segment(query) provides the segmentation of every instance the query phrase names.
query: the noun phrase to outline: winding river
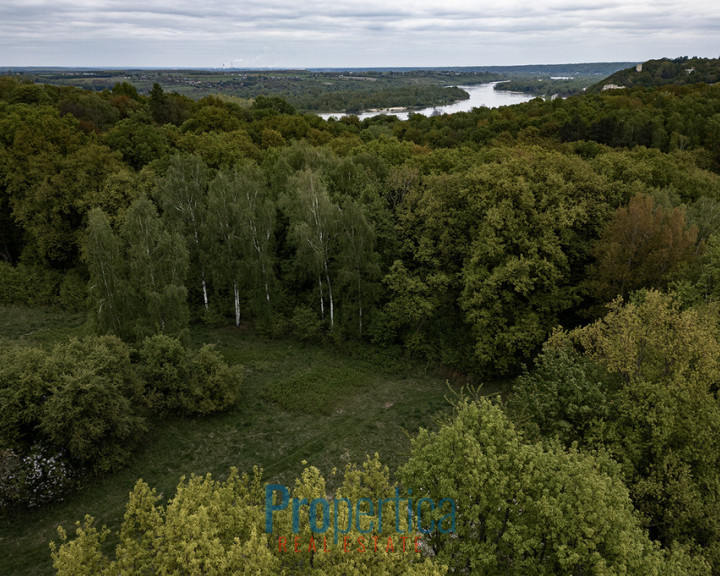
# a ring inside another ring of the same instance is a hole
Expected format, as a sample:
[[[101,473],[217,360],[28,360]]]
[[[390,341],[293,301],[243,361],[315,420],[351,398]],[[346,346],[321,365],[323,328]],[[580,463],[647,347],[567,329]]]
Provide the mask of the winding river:
[[[494,89],[497,82],[469,86],[458,86],[470,95],[469,99],[464,100],[448,105],[424,108],[412,112],[429,116],[436,114],[447,114],[470,111],[474,108],[483,106],[493,108],[526,102],[536,97],[528,94],[504,91]],[[357,115],[360,120],[384,113],[395,115],[401,120],[408,120],[409,112],[403,109],[392,109],[390,110],[375,110],[363,112]],[[332,117],[339,118],[345,114],[336,112],[334,113],[323,113],[317,114],[325,119]]]

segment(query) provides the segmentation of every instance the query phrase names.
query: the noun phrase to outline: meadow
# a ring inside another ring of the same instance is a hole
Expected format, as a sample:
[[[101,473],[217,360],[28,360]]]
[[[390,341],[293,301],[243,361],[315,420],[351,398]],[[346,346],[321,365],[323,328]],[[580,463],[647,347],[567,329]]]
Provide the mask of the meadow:
[[[332,481],[332,468],[363,461],[366,454],[377,454],[393,470],[409,456],[410,439],[420,427],[434,428],[436,418],[448,409],[455,394],[463,387],[461,382],[448,383],[446,375],[428,366],[411,366],[388,349],[384,352],[357,344],[342,349],[330,344],[265,339],[255,334],[249,325],[238,328],[193,327],[191,336],[194,347],[204,343],[214,343],[229,363],[244,366],[242,398],[233,409],[217,415],[193,419],[176,417],[154,421],[149,435],[129,466],[115,474],[91,479],[78,491],[67,496],[63,502],[0,520],[0,574],[26,576],[52,573],[48,542],[56,538],[58,524],[69,530],[88,513],[113,530],[121,523],[127,496],[140,477],[168,498],[182,476],[211,473],[215,478],[224,478],[232,466],[249,473],[255,465],[263,469],[264,480],[291,485],[306,463],[317,467]],[[49,309],[2,307],[0,311],[0,338],[30,345],[47,347],[70,336],[81,336],[87,331],[83,314],[71,314]],[[110,550],[115,543],[111,540],[105,543]]]

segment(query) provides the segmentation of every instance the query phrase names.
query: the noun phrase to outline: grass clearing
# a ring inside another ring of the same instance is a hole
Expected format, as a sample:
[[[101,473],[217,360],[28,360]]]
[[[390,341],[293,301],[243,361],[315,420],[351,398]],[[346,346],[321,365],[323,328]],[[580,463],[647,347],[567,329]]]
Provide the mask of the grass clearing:
[[[371,354],[366,350],[343,352],[334,347],[260,338],[247,329],[198,327],[192,330],[192,344],[214,343],[229,363],[243,365],[245,377],[238,405],[226,413],[200,418],[170,418],[154,422],[145,444],[135,454],[131,465],[114,475],[90,480],[85,487],[59,504],[0,521],[0,574],[24,576],[52,574],[48,543],[57,537],[58,524],[72,532],[74,523],[88,513],[113,530],[121,523],[128,494],[140,477],[166,497],[172,495],[181,476],[210,473],[222,479],[233,465],[243,472],[258,466],[264,470],[264,480],[290,485],[303,469],[303,461],[320,468],[332,488],[331,470],[353,462],[361,463],[367,454],[377,454],[393,471],[408,458],[411,438],[420,427],[433,427],[435,416],[449,408],[447,397],[453,394],[443,377],[421,369],[400,369]],[[85,333],[84,318],[59,312],[0,308],[0,336],[34,345],[51,345],[53,341]],[[107,541],[108,551],[114,547],[114,541]]]

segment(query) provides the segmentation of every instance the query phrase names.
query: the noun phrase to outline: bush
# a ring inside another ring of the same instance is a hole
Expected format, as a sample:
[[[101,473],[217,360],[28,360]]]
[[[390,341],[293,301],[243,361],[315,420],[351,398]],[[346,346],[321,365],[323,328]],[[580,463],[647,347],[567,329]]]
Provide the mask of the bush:
[[[80,340],[74,339],[67,343],[56,346],[48,360],[48,372],[55,375],[52,393],[43,405],[39,427],[52,445],[66,449],[71,457],[82,464],[92,466],[98,473],[114,470],[127,463],[131,450],[147,430],[145,420],[138,410],[142,395],[142,383],[138,378],[130,362],[130,348],[113,335]]]
[[[30,266],[23,264],[13,266],[6,262],[0,260],[0,305],[11,305],[16,304],[34,306],[53,306],[57,304],[59,286],[62,279],[62,273],[37,266]]]
[[[36,506],[54,498],[71,483],[70,462],[102,472],[116,469],[127,462],[131,450],[147,429],[140,408],[144,400],[142,385],[130,361],[130,348],[116,337],[106,336],[72,340],[58,345],[49,353],[40,349],[12,346],[6,348],[0,360],[0,446],[4,480],[0,489],[0,498],[5,506],[13,504]]]
[[[206,414],[226,409],[235,403],[241,380],[241,371],[227,366],[218,352],[208,345],[203,346],[199,351],[187,351],[178,340],[164,335],[155,335],[144,340],[140,353],[140,364],[138,368],[147,385],[146,395],[151,404],[161,411],[174,412],[183,415]]]
[[[316,340],[320,338],[322,325],[315,312],[307,306],[300,306],[295,307],[291,323],[294,335],[301,340],[305,341]]]
[[[38,507],[53,501],[61,500],[64,493],[75,484],[76,473],[62,453],[49,450],[39,445],[34,445],[27,455],[23,456],[12,450],[5,450],[0,453],[0,515],[11,507],[19,506],[26,507]]]
[[[17,346],[6,346],[0,356],[0,448],[28,448],[35,441],[36,429],[40,419],[43,404],[51,389],[50,382],[45,371],[46,353],[42,350]]]
[[[87,295],[87,280],[78,270],[69,270],[63,277],[59,287],[59,302],[61,307],[66,310],[73,312],[79,312],[85,310]]]

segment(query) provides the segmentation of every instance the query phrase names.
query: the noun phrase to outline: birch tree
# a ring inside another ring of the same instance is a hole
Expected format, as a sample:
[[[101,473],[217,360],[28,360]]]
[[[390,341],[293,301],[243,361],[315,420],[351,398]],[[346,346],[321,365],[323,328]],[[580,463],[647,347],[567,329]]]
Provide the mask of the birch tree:
[[[187,293],[184,282],[188,269],[188,252],[181,237],[177,233],[171,234],[165,230],[154,206],[146,196],[140,196],[130,207],[125,215],[120,231],[120,236],[125,246],[125,253],[128,264],[127,274],[129,293],[132,300],[123,312],[135,317],[134,334],[138,340],[155,333],[178,334],[188,326]]]
[[[105,214],[101,209],[95,208],[89,212],[86,240],[83,249],[83,257],[87,263],[90,279],[88,292],[92,303],[92,312],[99,332],[108,332],[120,335],[124,332],[124,296],[126,292],[126,273],[120,240],[113,231]]]
[[[244,238],[245,256],[249,266],[255,289],[261,291],[264,298],[267,313],[271,313],[271,287],[274,281],[272,245],[275,222],[275,206],[269,196],[263,173],[259,167],[252,165],[245,165],[241,168],[236,169],[233,175],[234,182],[239,190],[239,211],[242,224],[241,228]]]
[[[325,298],[328,302],[330,329],[334,329],[335,319],[335,306],[332,277],[330,273],[331,259],[337,249],[336,245],[339,225],[339,208],[331,201],[326,188],[317,173],[308,169],[291,178],[288,184],[289,189],[283,200],[283,205],[290,219],[289,237],[296,249],[297,260],[307,273],[317,279],[321,318],[325,321]]]
[[[207,248],[201,233],[207,212],[208,194],[208,169],[200,157],[195,155],[176,155],[171,160],[170,165],[163,179],[158,182],[158,199],[163,211],[163,218],[171,229],[177,232],[186,239],[192,268],[193,282],[200,282],[204,306],[207,311],[209,307],[208,289],[206,280],[207,256]]]
[[[229,174],[221,170],[210,185],[208,195],[208,211],[206,223],[207,237],[212,239],[211,246],[212,264],[211,268],[213,280],[220,286],[231,286],[234,300],[235,324],[239,325],[241,316],[240,305],[240,284],[242,276],[243,259],[243,242],[241,232],[242,215],[240,211],[240,191]]]
[[[363,330],[364,311],[367,293],[369,289],[368,284],[379,277],[380,271],[378,263],[378,255],[374,252],[375,238],[375,233],[360,204],[354,200],[348,198],[339,216],[340,244],[339,263],[340,261],[339,279],[346,287],[348,293],[353,295],[357,309],[357,320],[358,336],[362,338]]]

